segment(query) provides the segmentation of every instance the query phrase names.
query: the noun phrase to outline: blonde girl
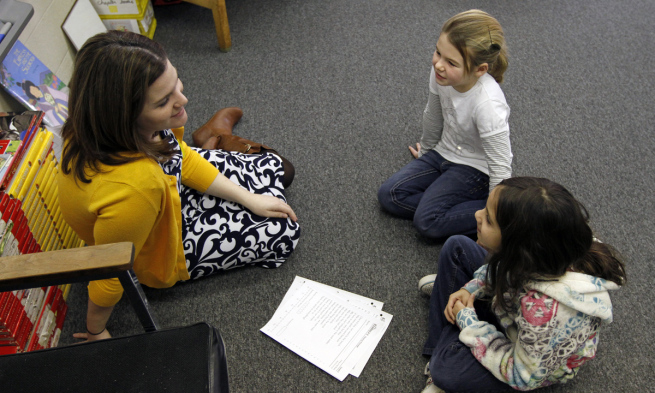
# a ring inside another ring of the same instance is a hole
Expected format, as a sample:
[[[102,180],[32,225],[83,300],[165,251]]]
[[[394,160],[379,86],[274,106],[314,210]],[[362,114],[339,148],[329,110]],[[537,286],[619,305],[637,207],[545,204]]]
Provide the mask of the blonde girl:
[[[470,10],[451,17],[443,26],[433,55],[430,76],[428,101],[423,116],[423,135],[416,148],[409,148],[415,159],[389,178],[378,191],[378,199],[385,210],[397,216],[413,220],[414,225],[421,235],[431,238],[444,238],[456,234],[474,235],[476,227],[474,213],[484,206],[488,194],[500,181],[511,176],[512,158],[508,120],[510,110],[499,84],[507,67],[507,51],[503,30],[498,21],[484,11]]]

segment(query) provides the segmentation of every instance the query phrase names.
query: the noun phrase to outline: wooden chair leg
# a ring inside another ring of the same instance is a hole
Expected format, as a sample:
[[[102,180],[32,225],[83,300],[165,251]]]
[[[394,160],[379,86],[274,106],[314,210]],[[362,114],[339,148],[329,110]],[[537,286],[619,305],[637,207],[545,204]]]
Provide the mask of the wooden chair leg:
[[[131,268],[118,276],[125,293],[128,297],[133,308],[146,332],[150,332],[159,330],[158,324],[150,307],[147,299],[135,274]]]
[[[213,4],[212,11],[215,24],[216,32],[220,50],[223,52],[228,52],[231,48],[231,38],[228,21],[225,0],[215,0],[217,1]]]
[[[186,2],[211,9],[213,15],[219,48],[223,52],[227,52],[231,50],[231,38],[228,21],[225,0],[183,0]]]

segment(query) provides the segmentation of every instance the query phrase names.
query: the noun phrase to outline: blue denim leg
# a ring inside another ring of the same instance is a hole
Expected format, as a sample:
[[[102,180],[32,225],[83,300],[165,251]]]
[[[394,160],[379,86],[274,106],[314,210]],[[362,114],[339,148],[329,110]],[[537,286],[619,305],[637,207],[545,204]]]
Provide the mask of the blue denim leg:
[[[424,192],[414,216],[414,225],[422,235],[431,238],[444,238],[458,234],[471,235],[476,233],[476,221],[474,215],[476,211],[484,208],[488,196],[489,176],[470,166],[452,163],[448,161],[444,161],[441,168],[442,174]]]
[[[397,216],[409,219],[412,219],[425,190],[439,178],[442,174],[441,167],[444,160],[436,151],[430,151],[417,159],[413,160],[389,178],[380,188],[378,192],[378,199],[382,207],[387,211]]]
[[[509,390],[509,386],[496,378],[475,358],[468,347],[459,340],[459,328],[455,325],[449,323],[445,317],[444,312],[450,295],[458,290],[470,280],[477,269],[485,263],[486,251],[470,239],[464,236],[453,236],[448,239],[444,245],[439,257],[437,277],[430,300],[429,335],[423,350],[423,354],[431,356],[429,369],[435,385],[449,392],[496,392]],[[479,319],[490,321],[496,325],[495,315],[490,311],[488,302],[476,301],[475,306]]]
[[[488,194],[489,176],[470,166],[451,163],[435,151],[431,151],[412,161],[388,179],[378,190],[378,200],[385,210],[397,216],[414,220],[414,225],[422,235],[431,238],[444,238],[457,234],[473,235],[476,231],[475,211],[484,208]]]

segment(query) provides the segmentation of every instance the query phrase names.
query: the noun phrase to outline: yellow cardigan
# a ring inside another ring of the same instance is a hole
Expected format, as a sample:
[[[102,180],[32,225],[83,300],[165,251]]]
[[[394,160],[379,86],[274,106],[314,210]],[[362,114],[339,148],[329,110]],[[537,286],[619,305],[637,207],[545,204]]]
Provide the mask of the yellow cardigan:
[[[94,175],[90,183],[76,182],[72,173],[67,176],[60,170],[57,177],[60,206],[65,220],[88,245],[104,244],[126,241],[133,242],[135,247],[134,270],[140,282],[152,288],[164,288],[173,286],[177,281],[189,279],[182,241],[181,205],[175,177],[166,175],[158,163],[149,157],[119,166],[101,166],[101,172]],[[218,174],[218,170],[196,152],[189,148],[183,140],[184,128],[173,130],[182,150],[183,160],[181,180],[183,184],[202,192],[206,191]],[[117,278],[90,282],[88,289],[90,299],[97,305],[106,307],[114,305],[121,299],[123,289]]]

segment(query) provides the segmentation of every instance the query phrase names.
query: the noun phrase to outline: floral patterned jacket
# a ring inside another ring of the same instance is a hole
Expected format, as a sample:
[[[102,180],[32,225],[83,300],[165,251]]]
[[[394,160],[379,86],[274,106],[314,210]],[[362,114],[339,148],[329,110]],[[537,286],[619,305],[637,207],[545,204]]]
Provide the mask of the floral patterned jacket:
[[[598,332],[601,325],[612,321],[612,306],[608,291],[618,289],[618,284],[585,274],[573,272],[568,272],[557,279],[529,282],[521,292],[515,305],[507,312],[495,304],[494,311],[506,332],[498,331],[494,325],[479,320],[474,308],[464,308],[457,314],[457,324],[461,330],[459,339],[469,347],[476,358],[500,380],[519,390],[530,390],[556,383],[565,383],[576,375],[581,365],[595,356],[598,343]],[[485,289],[486,264],[476,271],[474,278],[463,287],[479,299],[490,298]]]

